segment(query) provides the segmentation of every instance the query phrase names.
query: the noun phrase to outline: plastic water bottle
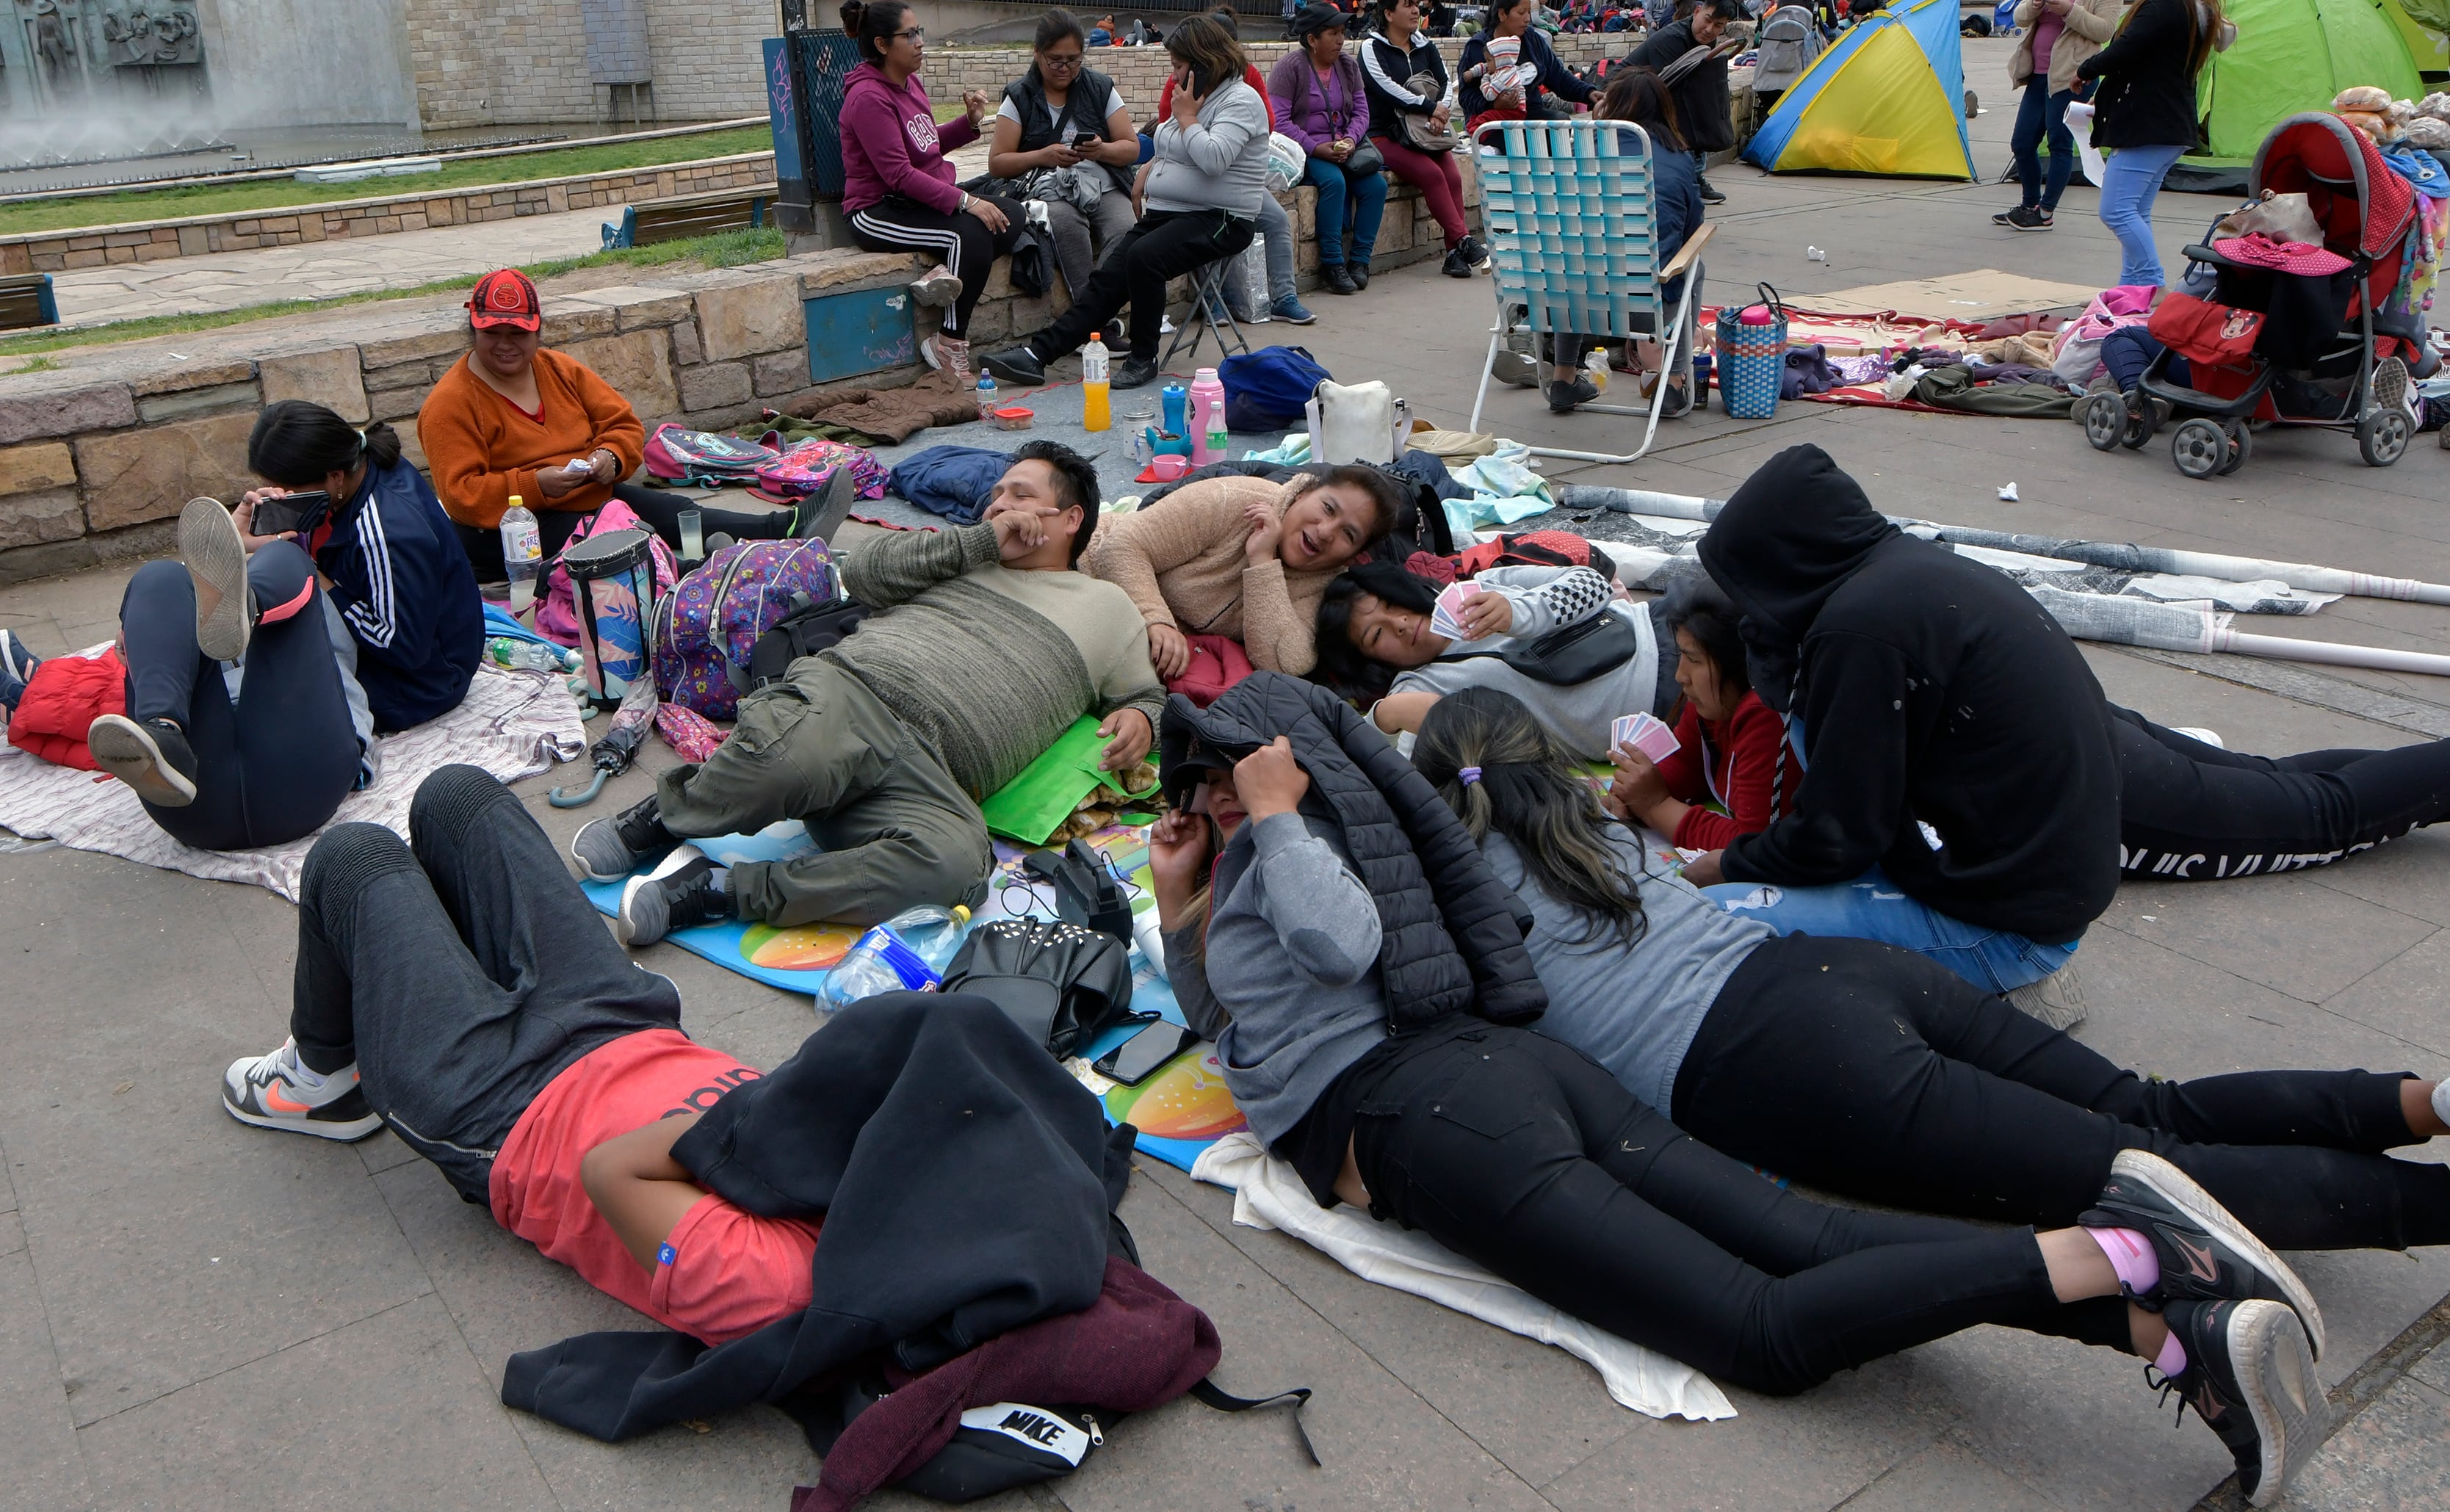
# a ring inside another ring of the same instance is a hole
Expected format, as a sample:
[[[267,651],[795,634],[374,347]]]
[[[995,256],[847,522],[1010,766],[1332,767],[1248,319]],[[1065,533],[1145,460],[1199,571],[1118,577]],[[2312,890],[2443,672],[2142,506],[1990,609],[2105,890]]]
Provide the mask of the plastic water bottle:
[[[579,664],[578,653],[527,639],[506,635],[490,636],[486,643],[487,655],[496,664],[509,669],[561,673],[575,669]]]
[[[976,387],[976,399],[979,417],[982,422],[993,424],[995,412],[999,405],[996,382],[991,373],[981,371]]]
[[[1105,432],[1111,425],[1109,375],[1109,354],[1100,338],[1093,335],[1081,353],[1083,397],[1083,428],[1090,432]]]
[[[535,514],[524,507],[520,494],[509,495],[508,505],[500,520],[499,530],[510,588],[510,611],[515,617],[524,615],[532,606],[542,565],[540,532]]]
[[[865,932],[839,962],[828,971],[817,996],[828,1010],[837,1010],[864,998],[890,991],[931,991],[941,982],[943,970],[955,954],[969,916],[967,909],[925,906],[907,911]]]
[[[1197,368],[1189,392],[1193,446],[1192,460],[1194,466],[1204,466],[1221,457],[1230,448],[1230,440],[1223,416],[1225,393],[1215,368]]]

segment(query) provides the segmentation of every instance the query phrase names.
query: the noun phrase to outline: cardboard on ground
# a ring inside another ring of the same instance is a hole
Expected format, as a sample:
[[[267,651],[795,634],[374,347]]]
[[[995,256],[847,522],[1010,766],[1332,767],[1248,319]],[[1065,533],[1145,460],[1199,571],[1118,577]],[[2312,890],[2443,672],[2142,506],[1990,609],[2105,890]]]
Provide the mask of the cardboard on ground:
[[[1887,310],[1928,320],[1989,320],[2011,314],[2084,307],[2098,290],[2093,285],[2060,282],[1986,268],[1921,280],[1907,281],[1794,297],[1799,308],[1848,314],[1876,314]]]

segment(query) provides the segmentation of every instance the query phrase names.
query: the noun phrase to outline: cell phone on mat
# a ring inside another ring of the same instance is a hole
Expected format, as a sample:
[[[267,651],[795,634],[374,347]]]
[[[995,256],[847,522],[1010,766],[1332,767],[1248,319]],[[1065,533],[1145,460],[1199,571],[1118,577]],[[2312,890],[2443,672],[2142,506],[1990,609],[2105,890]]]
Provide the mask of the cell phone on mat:
[[[299,530],[307,519],[321,515],[328,511],[331,501],[329,492],[319,490],[294,493],[259,501],[252,516],[253,533],[258,536],[272,536]]]
[[[1136,1085],[1147,1078],[1181,1052],[1199,1042],[1200,1036],[1186,1027],[1160,1019],[1149,1023],[1112,1051],[1092,1063],[1097,1074],[1126,1085]]]

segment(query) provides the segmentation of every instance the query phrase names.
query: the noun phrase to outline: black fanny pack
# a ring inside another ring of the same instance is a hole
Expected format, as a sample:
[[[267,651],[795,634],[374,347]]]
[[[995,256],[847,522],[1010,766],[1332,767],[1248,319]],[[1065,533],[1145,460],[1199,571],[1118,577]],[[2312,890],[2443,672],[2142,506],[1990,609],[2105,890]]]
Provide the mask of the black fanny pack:
[[[1472,652],[1441,658],[1452,661],[1496,657],[1526,676],[1550,685],[1566,686],[1583,683],[1624,665],[1639,654],[1639,634],[1630,620],[1605,607],[1592,617],[1553,630],[1526,646],[1507,650]]]

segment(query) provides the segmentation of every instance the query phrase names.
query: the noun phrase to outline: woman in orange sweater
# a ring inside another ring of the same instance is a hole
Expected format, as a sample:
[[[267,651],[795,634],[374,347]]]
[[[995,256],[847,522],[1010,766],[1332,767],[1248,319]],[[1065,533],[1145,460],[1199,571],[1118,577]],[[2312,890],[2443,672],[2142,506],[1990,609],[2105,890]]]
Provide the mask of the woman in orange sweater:
[[[582,522],[613,498],[625,503],[676,551],[680,548],[679,512],[697,508],[706,535],[724,533],[737,539],[774,539],[818,533],[818,505],[754,514],[706,507],[686,496],[625,482],[642,462],[646,429],[626,398],[584,363],[540,345],[541,302],[534,282],[515,269],[501,269],[480,279],[469,301],[472,349],[438,381],[418,413],[418,430],[438,495],[454,522],[480,582],[498,582],[506,576],[497,529],[513,494],[537,514],[543,552],[550,561]]]
[[[1736,611],[1721,591],[1704,576],[1680,582],[1670,595],[1665,619],[1676,643],[1675,680],[1684,694],[1676,730],[1680,747],[1656,766],[1640,751],[1622,746],[1611,753],[1616,770],[1606,806],[1620,818],[1644,824],[1686,850],[1720,850],[1739,836],[1768,828],[1781,796],[1790,804],[1802,768],[1790,758],[1779,772],[1784,726],[1749,687]],[[1714,800],[1725,812],[1701,805]]]

